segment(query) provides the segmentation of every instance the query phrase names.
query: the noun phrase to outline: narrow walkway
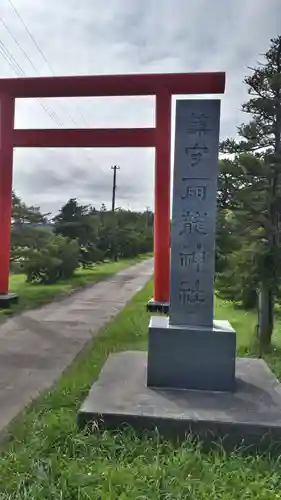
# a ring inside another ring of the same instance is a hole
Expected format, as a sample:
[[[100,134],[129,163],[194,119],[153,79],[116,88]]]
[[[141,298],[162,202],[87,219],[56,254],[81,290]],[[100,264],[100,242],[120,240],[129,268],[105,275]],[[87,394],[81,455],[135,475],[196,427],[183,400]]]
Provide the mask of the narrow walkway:
[[[42,391],[49,388],[100,328],[116,315],[135,294],[144,286],[151,276],[153,271],[153,260],[148,260],[124,270],[106,280],[89,287],[76,293],[72,296],[45,306],[39,309],[25,312],[10,319],[0,326],[0,433],[13,418],[33,399]]]

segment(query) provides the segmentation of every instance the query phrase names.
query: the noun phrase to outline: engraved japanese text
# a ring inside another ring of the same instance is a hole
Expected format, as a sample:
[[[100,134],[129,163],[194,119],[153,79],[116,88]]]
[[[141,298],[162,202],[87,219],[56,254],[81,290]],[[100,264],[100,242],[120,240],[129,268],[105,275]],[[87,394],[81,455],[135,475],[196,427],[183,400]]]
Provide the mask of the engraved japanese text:
[[[200,145],[199,143],[196,143],[192,146],[186,146],[185,148],[185,152],[188,157],[190,160],[189,166],[192,167],[199,165],[202,159],[204,154],[208,153],[209,149],[208,147],[204,145]]]
[[[181,235],[184,234],[191,234],[196,233],[204,235],[208,234],[207,233],[206,222],[206,218],[208,214],[209,213],[205,212],[202,214],[199,212],[185,211],[182,215],[182,222],[183,226],[179,234]]]
[[[180,199],[195,198],[196,198],[200,200],[205,200],[206,198],[207,191],[207,187],[203,185],[186,185],[184,188],[184,192]],[[191,179],[186,178],[182,178],[183,181],[188,181]]]
[[[181,286],[179,289],[179,300],[181,305],[184,306],[191,304],[202,304],[206,302],[206,293],[202,290],[200,288],[200,284],[198,279],[194,287],[190,286],[188,282],[187,281],[183,281],[181,282]]]
[[[190,134],[198,134],[199,136],[203,135],[208,134],[211,130],[208,125],[208,121],[211,118],[203,113],[198,113],[192,112],[190,116],[189,124],[188,125],[187,132]]]

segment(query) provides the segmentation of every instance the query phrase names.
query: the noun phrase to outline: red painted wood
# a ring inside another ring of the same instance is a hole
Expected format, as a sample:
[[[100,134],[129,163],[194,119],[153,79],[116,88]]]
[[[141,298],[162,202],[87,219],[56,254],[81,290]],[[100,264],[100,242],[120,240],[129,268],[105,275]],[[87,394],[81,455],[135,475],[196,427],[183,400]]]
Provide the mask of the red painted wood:
[[[0,295],[8,293],[9,280],[10,258],[10,232],[12,205],[12,189],[13,167],[13,138],[14,116],[14,99],[8,95],[1,94],[0,97],[0,227],[1,231],[0,240]]]
[[[156,147],[155,176],[155,279],[154,300],[161,302],[169,302],[170,235],[170,146],[171,124],[171,94],[216,94],[225,92],[225,72],[212,73],[121,75],[80,76],[0,79],[0,227],[1,231],[0,246],[0,294],[8,292],[9,268],[12,178],[13,146],[24,147]],[[108,96],[131,96],[133,95],[156,95],[156,129],[108,129],[91,130],[87,129],[73,130],[17,130],[13,132],[14,120],[14,98],[59,97]]]
[[[156,95],[156,139],[155,162],[155,205],[154,209],[155,213],[154,222],[154,300],[158,302],[169,302],[170,294],[170,153],[171,131],[171,95],[166,90]]]
[[[215,94],[224,92],[225,84],[225,73],[221,72],[215,72],[211,73],[142,74],[124,75],[104,75],[82,76],[43,77],[21,78],[4,78],[0,79],[0,92],[6,92],[15,97],[22,98],[49,97],[71,97],[94,96],[121,96],[144,95],[156,95],[163,89],[172,94]]]
[[[155,147],[155,142],[156,130],[152,128],[128,129],[59,129],[25,130],[14,130],[13,143],[15,147]]]

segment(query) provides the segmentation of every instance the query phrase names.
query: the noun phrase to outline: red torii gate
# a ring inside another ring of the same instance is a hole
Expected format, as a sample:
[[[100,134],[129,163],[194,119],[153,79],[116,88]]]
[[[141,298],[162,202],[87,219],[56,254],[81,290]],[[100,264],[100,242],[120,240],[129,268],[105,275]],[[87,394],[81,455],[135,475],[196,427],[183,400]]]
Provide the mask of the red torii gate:
[[[171,96],[178,94],[215,94],[224,92],[225,82],[225,73],[220,72],[212,73],[154,74],[50,77],[0,79],[0,306],[8,304],[16,298],[8,293],[10,260],[10,240],[12,193],[13,147],[155,147],[155,211],[154,234],[154,297],[150,308],[169,304],[170,230],[170,152],[171,130]],[[14,130],[15,98],[121,96],[147,96],[156,95],[156,128],[77,129]]]

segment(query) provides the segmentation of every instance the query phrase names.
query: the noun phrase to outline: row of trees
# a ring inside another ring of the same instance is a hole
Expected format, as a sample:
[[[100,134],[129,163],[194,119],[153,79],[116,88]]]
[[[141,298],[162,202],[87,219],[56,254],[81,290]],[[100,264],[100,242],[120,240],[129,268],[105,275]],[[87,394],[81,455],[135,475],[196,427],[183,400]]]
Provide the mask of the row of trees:
[[[238,127],[239,140],[227,139],[221,143],[220,149],[226,156],[220,163],[218,198],[217,250],[216,258],[217,278],[217,288],[221,297],[242,302],[244,307],[257,307],[258,313],[257,332],[261,347],[265,348],[270,344],[274,325],[275,302],[280,298],[281,252],[280,240],[281,230],[281,36],[271,40],[269,49],[264,56],[264,61],[255,68],[251,68],[251,75],[244,78],[248,88],[249,100],[242,107],[243,111],[249,115],[249,120]]]
[[[138,254],[152,251],[153,245],[153,213],[148,210],[143,213],[118,209],[114,212],[108,211],[103,203],[99,211],[92,206],[79,204],[76,199],[71,199],[62,207],[57,215],[51,219],[49,214],[41,214],[39,207],[29,207],[13,192],[12,232],[11,243],[11,268],[14,272],[18,271],[26,273],[28,281],[39,281],[45,283],[52,283],[58,280],[70,277],[79,266],[86,268],[97,262],[110,259],[129,258],[137,256]]]

